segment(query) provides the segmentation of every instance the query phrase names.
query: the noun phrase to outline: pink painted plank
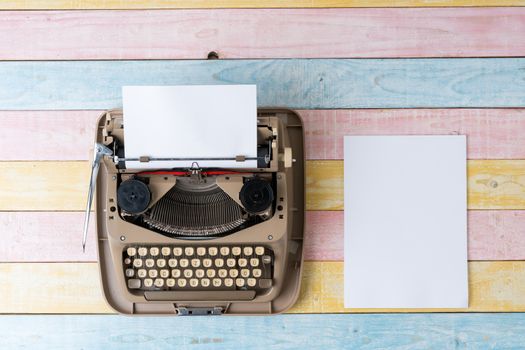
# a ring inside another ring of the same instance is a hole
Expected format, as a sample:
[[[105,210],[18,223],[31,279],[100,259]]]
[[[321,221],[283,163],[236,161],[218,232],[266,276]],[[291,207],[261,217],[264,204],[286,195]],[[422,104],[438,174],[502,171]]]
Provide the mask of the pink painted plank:
[[[525,159],[525,109],[396,109],[374,110],[353,109],[349,110],[332,110],[320,111],[310,110],[300,111],[306,126],[306,151],[308,159],[343,159],[343,135],[380,135],[463,134],[467,135],[468,151],[468,159]]]
[[[96,261],[97,257],[94,224],[92,219],[85,253],[82,252],[82,245],[83,213],[77,212],[0,212],[0,225],[2,229],[0,235],[2,242],[0,246],[0,262],[59,262],[66,261],[71,262]]]
[[[468,142],[468,158],[473,159],[525,159],[525,109],[427,109],[373,110],[353,109],[351,110],[309,110],[299,111],[305,121],[306,141],[306,153],[308,159],[343,159],[343,135],[392,134],[466,134]],[[96,120],[102,111],[0,111],[0,160],[85,160],[90,158],[88,149],[92,148]]]
[[[93,148],[95,127],[97,118],[101,115],[102,111],[0,111],[0,156],[0,160],[85,160],[93,158],[89,151]]]
[[[469,210],[468,215],[468,260],[525,260],[525,211],[481,211]],[[306,237],[305,256],[307,260],[343,260],[343,215],[342,211],[313,211],[306,214]]]
[[[87,262],[96,261],[94,224],[90,228],[86,254],[81,251],[81,233],[83,221],[83,213],[77,212],[0,212],[0,224],[2,228],[0,250],[0,262]],[[469,211],[469,260],[525,260],[525,211]],[[306,234],[305,260],[343,260],[343,211],[313,211],[306,214]]]
[[[217,51],[222,58],[339,58],[362,57],[440,57],[525,56],[525,7],[505,8],[397,8],[297,9],[256,9],[108,11],[0,11],[0,32],[10,34],[0,36],[0,60],[121,59],[204,59],[211,50]]]

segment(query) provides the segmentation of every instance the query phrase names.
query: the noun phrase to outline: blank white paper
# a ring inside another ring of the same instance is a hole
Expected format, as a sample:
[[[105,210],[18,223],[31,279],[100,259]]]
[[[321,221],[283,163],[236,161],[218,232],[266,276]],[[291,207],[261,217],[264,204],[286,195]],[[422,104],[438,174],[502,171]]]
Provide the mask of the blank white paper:
[[[125,162],[128,168],[190,168],[194,160],[200,167],[253,168],[257,167],[257,160],[247,160],[243,162],[237,162],[233,160],[197,160],[197,158],[235,158],[236,156],[257,157],[257,116],[256,85],[195,85],[193,86],[126,86],[122,88],[123,100],[125,151],[126,158],[138,158],[142,156],[153,158],[191,158],[186,161],[152,161],[145,163],[134,161]]]
[[[466,141],[466,136],[346,136],[344,142],[344,304],[348,308],[468,308]]]

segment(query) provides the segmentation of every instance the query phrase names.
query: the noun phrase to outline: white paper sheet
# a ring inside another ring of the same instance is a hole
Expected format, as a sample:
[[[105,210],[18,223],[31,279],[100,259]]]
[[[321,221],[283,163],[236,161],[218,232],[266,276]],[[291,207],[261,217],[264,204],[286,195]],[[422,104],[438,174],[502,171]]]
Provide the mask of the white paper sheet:
[[[344,302],[346,308],[468,308],[467,237],[466,136],[346,136],[344,142],[344,192],[345,226],[344,249],[345,279]]]
[[[142,156],[148,156],[152,158],[234,158],[239,155],[250,157],[257,157],[257,106],[255,85],[217,85],[201,86],[126,86],[122,88],[123,98],[125,153],[126,158],[138,158]],[[145,163],[134,161],[125,162],[128,168],[190,168],[193,160],[187,161],[153,161]],[[257,166],[257,160],[247,160],[243,162],[229,161],[209,161],[197,160],[200,167],[248,168]]]

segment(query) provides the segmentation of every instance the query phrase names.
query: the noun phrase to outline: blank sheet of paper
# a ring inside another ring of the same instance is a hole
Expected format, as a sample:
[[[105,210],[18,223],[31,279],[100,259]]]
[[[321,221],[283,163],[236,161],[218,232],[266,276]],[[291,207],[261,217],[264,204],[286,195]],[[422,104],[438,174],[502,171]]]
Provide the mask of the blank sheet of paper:
[[[126,162],[127,168],[190,168],[194,159],[200,167],[257,168],[257,160],[248,160],[241,162],[222,160],[197,160],[197,158],[235,158],[236,156],[257,157],[257,106],[255,85],[214,85],[206,86],[198,85],[196,86],[123,86],[123,102],[125,153],[126,158],[137,158],[144,156],[155,158],[191,158],[186,161],[153,161],[146,163],[131,161]]]
[[[466,140],[466,136],[346,136],[344,142],[344,259],[345,276],[344,304],[348,308],[468,308]]]

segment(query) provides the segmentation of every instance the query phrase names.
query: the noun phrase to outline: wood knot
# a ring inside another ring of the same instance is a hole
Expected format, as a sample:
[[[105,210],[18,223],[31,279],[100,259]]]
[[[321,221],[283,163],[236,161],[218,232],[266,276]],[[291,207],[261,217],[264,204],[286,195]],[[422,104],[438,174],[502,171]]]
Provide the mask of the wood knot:
[[[211,60],[215,59],[219,59],[219,54],[215,51],[210,51],[207,56],[207,59]]]

